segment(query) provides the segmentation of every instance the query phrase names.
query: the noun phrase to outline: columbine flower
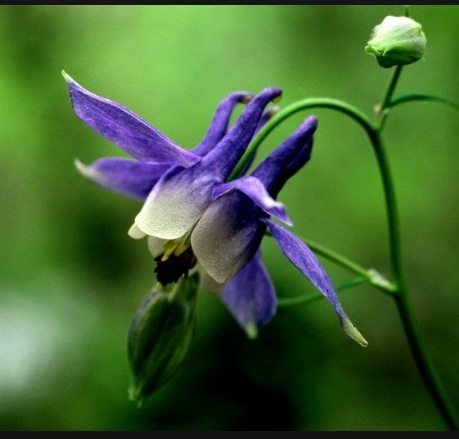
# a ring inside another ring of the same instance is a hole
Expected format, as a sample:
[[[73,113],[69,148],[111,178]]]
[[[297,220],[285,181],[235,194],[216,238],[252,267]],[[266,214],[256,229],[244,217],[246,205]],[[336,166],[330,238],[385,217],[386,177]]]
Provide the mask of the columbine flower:
[[[309,117],[300,127],[275,150],[261,162],[251,175],[215,186],[213,192],[213,201],[202,216],[194,229],[191,239],[191,244],[194,253],[206,271],[208,289],[217,286],[216,290],[224,288],[221,294],[222,299],[236,319],[251,337],[256,336],[258,327],[267,323],[276,312],[276,297],[272,283],[263,265],[259,248],[266,229],[269,230],[286,257],[302,272],[333,306],[346,333],[364,347],[367,343],[345,314],[330,279],[315,255],[298,237],[269,218],[273,217],[289,225],[292,224],[286,213],[284,206],[275,200],[279,192],[288,179],[294,174],[309,160],[313,143],[313,135],[317,126],[317,118]]]
[[[346,332],[364,346],[365,340],[350,322],[342,309],[330,280],[315,256],[300,239],[271,220],[271,216],[291,225],[283,205],[274,200],[286,180],[308,161],[312,144],[312,137],[317,121],[311,117],[290,137],[261,163],[251,175],[227,183],[226,181],[259,128],[271,115],[271,110],[264,110],[268,104],[281,96],[281,90],[273,87],[264,89],[256,96],[243,92],[233,93],[220,103],[208,132],[201,143],[192,151],[179,147],[164,135],[122,105],[89,92],[63,72],[68,85],[73,108],[77,116],[97,132],[135,158],[103,158],[88,166],[76,161],[77,167],[86,177],[105,187],[146,201],[128,233],[134,238],[148,237],[149,247],[156,260],[155,272],[159,283],[165,286],[191,274],[199,265],[204,268],[204,285],[208,290],[221,291],[222,299],[249,336],[255,336],[258,327],[268,322],[276,312],[276,299],[274,289],[262,262],[259,247],[267,227],[287,257],[324,295],[333,305]],[[238,102],[249,103],[234,125],[228,131],[228,124],[233,109]]]

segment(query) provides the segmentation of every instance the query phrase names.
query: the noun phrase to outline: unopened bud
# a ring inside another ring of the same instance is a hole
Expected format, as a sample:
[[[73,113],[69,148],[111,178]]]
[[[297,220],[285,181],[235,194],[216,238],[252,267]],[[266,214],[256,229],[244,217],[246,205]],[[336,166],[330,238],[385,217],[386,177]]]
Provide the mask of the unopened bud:
[[[196,315],[196,300],[199,283],[199,272],[191,276],[182,278],[167,289],[159,285],[146,296],[132,321],[128,335],[128,358],[131,380],[129,391],[129,398],[140,406],[144,400],[168,381],[182,363],[187,353],[195,331]]]
[[[417,61],[423,59],[426,47],[426,38],[424,33],[420,24],[408,17],[402,16],[398,17],[392,16],[387,16],[382,23],[376,26],[373,31],[372,37],[365,48],[366,53],[374,55],[378,63],[381,67],[388,68],[397,65],[406,65]]]

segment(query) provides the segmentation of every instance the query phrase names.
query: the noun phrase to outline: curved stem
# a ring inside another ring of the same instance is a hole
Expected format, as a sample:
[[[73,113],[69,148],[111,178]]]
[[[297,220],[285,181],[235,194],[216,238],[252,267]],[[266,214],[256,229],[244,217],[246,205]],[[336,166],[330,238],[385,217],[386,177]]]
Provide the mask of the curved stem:
[[[378,125],[372,125],[367,116],[354,107],[340,100],[325,98],[312,98],[299,101],[285,108],[270,120],[260,131],[249,147],[230,178],[236,178],[242,171],[245,165],[260,144],[272,130],[284,120],[293,114],[300,111],[313,108],[328,108],[339,111],[349,116],[363,127],[368,135],[375,152],[382,179],[387,214],[390,252],[393,274],[396,281],[391,290],[396,301],[397,306],[416,365],[427,388],[441,414],[450,428],[456,431],[459,427],[459,420],[451,403],[450,403],[431,360],[425,348],[417,326],[409,299],[403,264],[399,219],[394,187],[389,165],[380,135],[387,115],[393,93],[402,68],[397,67],[381,105],[382,117]],[[356,270],[356,266],[347,264],[349,268]],[[334,258],[338,262],[343,263],[342,258]],[[362,273],[358,266],[356,271]]]
[[[416,101],[429,101],[441,103],[446,105],[458,111],[459,111],[459,106],[456,102],[450,101],[450,100],[439,96],[422,93],[408,93],[406,94],[398,95],[389,102],[388,107],[394,107],[403,103],[411,102]]]
[[[360,276],[363,280],[387,293],[392,293],[396,291],[396,286],[383,277],[383,275],[373,269],[367,269],[322,245],[316,243],[309,240],[302,240],[316,253],[322,255],[333,261],[337,264]]]
[[[415,363],[428,390],[437,407],[450,429],[455,430],[459,429],[459,419],[454,408],[450,402],[424,344],[417,324],[409,297],[403,263],[399,218],[394,186],[389,164],[380,135],[390,108],[393,94],[403,66],[397,66],[381,105],[382,118],[378,127],[368,133],[375,152],[383,183],[388,220],[390,253],[393,273],[396,281],[396,292],[393,296],[395,300]]]
[[[397,290],[400,291],[400,289],[406,290],[405,285],[405,278],[403,264],[401,239],[400,238],[400,228],[398,211],[391,172],[379,132],[375,129],[370,135],[370,140],[373,146],[378,164],[381,174],[385,198],[388,221],[389,244],[392,268],[394,276],[397,281]]]
[[[459,430],[459,418],[445,391],[431,359],[426,350],[423,343],[415,321],[411,303],[408,299],[405,290],[400,289],[400,294],[394,296],[402,322],[411,350],[414,360],[428,391],[448,426],[450,430],[455,431]]]
[[[374,128],[366,115],[356,108],[343,101],[330,98],[308,98],[291,104],[280,111],[267,122],[258,133],[247,149],[235,168],[229,178],[231,180],[240,176],[245,168],[246,164],[253,156],[256,150],[265,138],[283,121],[297,112],[313,108],[328,108],[340,111],[349,116],[362,126],[368,132],[374,131]]]
[[[296,306],[301,304],[305,304],[320,300],[324,298],[323,294],[316,292],[307,294],[297,297],[277,297],[277,303],[279,307]],[[338,292],[346,290],[360,285],[366,282],[362,277],[358,277],[352,279],[337,287],[336,290]]]
[[[395,192],[388,162],[379,133],[375,130],[371,138],[381,173],[386,201],[386,206],[388,217],[390,249],[393,273],[396,280],[397,294],[393,294],[415,363],[428,390],[449,427],[453,430],[459,429],[459,420],[453,407],[450,403],[431,360],[426,350],[415,319],[408,293],[403,264],[400,230]]]

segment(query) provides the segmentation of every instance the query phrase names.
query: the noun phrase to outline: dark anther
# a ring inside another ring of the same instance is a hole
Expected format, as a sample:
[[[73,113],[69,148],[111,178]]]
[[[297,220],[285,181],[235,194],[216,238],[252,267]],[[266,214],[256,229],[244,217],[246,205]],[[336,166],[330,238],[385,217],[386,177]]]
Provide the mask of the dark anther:
[[[191,248],[189,248],[179,256],[172,254],[165,260],[161,262],[162,254],[154,258],[157,264],[154,270],[158,281],[164,286],[172,282],[176,283],[182,275],[187,276],[190,269],[194,267],[197,261],[195,256]]]

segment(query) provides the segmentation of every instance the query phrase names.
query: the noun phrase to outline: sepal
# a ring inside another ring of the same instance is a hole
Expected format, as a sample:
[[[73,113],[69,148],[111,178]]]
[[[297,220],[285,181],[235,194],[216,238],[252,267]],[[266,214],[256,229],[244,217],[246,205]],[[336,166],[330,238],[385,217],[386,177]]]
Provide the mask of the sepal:
[[[131,323],[128,335],[127,349],[131,384],[129,390],[129,399],[136,402],[139,407],[144,400],[161,387],[171,378],[182,363],[189,349],[195,331],[196,321],[196,301],[199,284],[199,272],[190,276],[181,278],[177,283],[165,288],[158,284],[144,299]]]
[[[365,48],[366,53],[374,55],[378,63],[382,67],[387,68],[398,65],[406,65],[417,61],[423,59],[426,48],[426,38],[424,33],[420,24],[408,17],[403,17],[387,16],[382,23],[378,25],[374,28],[372,37]]]

